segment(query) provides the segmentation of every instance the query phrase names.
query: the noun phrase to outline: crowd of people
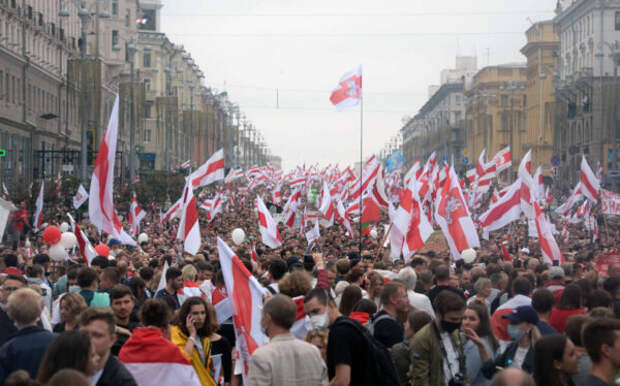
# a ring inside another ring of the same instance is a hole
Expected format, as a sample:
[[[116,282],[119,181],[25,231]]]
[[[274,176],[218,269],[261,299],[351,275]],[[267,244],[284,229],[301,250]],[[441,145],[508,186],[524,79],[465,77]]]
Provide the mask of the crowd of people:
[[[0,249],[0,384],[11,385],[370,385],[495,385],[592,386],[616,384],[620,359],[620,264],[611,264],[604,273],[596,263],[603,254],[617,251],[618,228],[609,227],[595,243],[581,224],[571,225],[571,243],[561,243],[567,262],[555,266],[543,263],[537,239],[527,237],[527,223],[514,224],[483,242],[473,262],[453,261],[447,247],[421,249],[407,261],[390,259],[384,247],[384,229],[378,225],[375,238],[357,233],[348,236],[342,224],[320,229],[322,253],[308,251],[304,234],[279,224],[283,246],[273,250],[262,246],[252,199],[240,191],[226,210],[211,221],[200,218],[202,245],[198,254],[189,255],[175,238],[178,220],[161,224],[155,207],[151,207],[140,231],[149,236],[136,247],[126,247],[83,221],[82,227],[93,245],[106,244],[110,251],[85,264],[77,249],[70,251],[67,261],[51,261],[41,233],[28,232],[26,202],[12,218]],[[244,228],[249,240],[233,248],[247,269],[264,287],[265,295],[259,323],[268,343],[254,349],[247,362],[242,359],[231,316],[226,309],[226,290],[216,243],[218,236],[232,246],[231,230]],[[59,209],[45,209],[44,222],[60,225],[65,213]],[[508,257],[501,250],[507,245]]]

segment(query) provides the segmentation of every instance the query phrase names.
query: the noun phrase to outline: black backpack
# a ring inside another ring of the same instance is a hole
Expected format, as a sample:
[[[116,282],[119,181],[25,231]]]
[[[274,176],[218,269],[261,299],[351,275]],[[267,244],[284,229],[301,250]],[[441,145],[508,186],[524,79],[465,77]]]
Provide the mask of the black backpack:
[[[367,383],[379,386],[386,386],[399,385],[400,381],[390,353],[384,345],[373,337],[368,330],[358,322],[347,317],[339,319],[338,323],[350,326],[356,330],[362,337],[367,348],[368,355],[367,362],[373,376],[372,382]]]

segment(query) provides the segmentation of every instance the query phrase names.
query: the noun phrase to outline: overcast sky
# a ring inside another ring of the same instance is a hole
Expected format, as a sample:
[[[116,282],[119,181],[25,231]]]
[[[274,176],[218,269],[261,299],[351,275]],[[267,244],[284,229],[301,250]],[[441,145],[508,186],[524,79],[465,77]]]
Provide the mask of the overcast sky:
[[[282,156],[284,169],[306,162],[311,163],[348,165],[359,159],[360,108],[338,113],[329,102],[329,96],[341,75],[359,64],[363,66],[364,112],[364,156],[377,152],[402,126],[403,117],[414,115],[428,98],[428,85],[439,84],[439,70],[454,67],[456,55],[478,55],[478,67],[525,60],[518,50],[525,44],[525,32],[531,22],[552,18],[556,0],[385,0],[381,1],[353,0],[163,0],[162,29],[173,41],[184,46],[190,52],[206,75],[206,85],[221,91],[228,90],[229,97],[262,132],[273,153]]]

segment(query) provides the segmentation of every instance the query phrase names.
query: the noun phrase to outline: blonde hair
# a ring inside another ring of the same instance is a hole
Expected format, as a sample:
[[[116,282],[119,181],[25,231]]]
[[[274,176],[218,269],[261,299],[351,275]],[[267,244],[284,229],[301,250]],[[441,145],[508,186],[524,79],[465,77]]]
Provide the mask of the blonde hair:
[[[27,325],[36,321],[39,317],[42,310],[41,297],[35,290],[28,288],[21,288],[14,292],[8,297],[7,306],[7,312],[11,319],[13,319],[18,325]]]
[[[79,293],[69,292],[62,296],[61,301],[60,299],[59,305],[62,305],[63,302],[66,303],[70,311],[74,318],[78,318],[80,314],[83,310],[87,308],[87,305],[84,299]]]
[[[184,283],[190,281],[195,281],[197,276],[197,272],[196,268],[192,265],[185,265],[182,269],[182,278]]]

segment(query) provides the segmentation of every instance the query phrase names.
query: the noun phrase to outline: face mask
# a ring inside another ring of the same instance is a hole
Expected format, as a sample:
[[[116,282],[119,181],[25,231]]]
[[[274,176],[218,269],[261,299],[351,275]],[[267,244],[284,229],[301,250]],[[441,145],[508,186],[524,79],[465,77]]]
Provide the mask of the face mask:
[[[440,320],[442,321],[440,322],[442,330],[448,333],[452,333],[455,329],[456,330],[460,329],[462,322],[454,323],[456,322],[449,322],[444,320]]]
[[[71,285],[69,288],[69,292],[80,292],[80,287],[76,285]]]
[[[520,329],[519,325],[517,325],[509,324],[507,328],[507,332],[510,337],[515,341],[516,341],[520,340],[523,335],[523,333]]]
[[[326,329],[329,325],[329,319],[328,314],[326,311],[325,313],[317,315],[310,317],[310,322],[311,324],[313,329],[322,330]]]

